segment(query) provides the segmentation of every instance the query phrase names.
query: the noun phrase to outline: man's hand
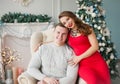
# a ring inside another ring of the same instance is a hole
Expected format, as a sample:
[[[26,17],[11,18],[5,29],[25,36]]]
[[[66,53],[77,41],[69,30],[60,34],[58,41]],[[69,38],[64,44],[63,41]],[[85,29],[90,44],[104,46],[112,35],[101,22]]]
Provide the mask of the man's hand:
[[[33,50],[34,50],[35,53],[38,49],[40,45],[41,47],[42,43],[40,43],[36,45]]]

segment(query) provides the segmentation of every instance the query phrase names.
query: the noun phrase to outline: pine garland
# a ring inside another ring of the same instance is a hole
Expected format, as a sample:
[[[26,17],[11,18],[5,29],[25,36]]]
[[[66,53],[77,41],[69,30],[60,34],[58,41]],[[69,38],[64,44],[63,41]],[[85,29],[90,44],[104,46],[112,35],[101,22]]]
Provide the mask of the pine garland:
[[[33,14],[17,13],[13,13],[9,12],[7,15],[7,13],[5,14],[1,17],[1,21],[4,23],[24,23],[37,22],[50,22],[51,18],[51,17],[46,14],[42,15],[42,14],[37,15]]]

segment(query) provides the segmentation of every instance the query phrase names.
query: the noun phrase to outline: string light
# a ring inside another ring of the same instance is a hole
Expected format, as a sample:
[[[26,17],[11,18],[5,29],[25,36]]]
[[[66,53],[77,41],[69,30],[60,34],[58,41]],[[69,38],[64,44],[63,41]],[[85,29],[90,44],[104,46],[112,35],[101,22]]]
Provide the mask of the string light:
[[[14,49],[12,49],[8,47],[8,48],[1,49],[3,50],[0,52],[2,57],[2,61],[0,61],[1,64],[5,66],[11,64],[12,62],[20,60],[22,58],[19,58],[19,54],[16,53],[18,52]]]
[[[4,81],[5,79],[5,72],[6,66],[11,64],[15,61],[18,61],[22,59],[19,57],[20,55],[16,53],[18,52],[14,49],[9,48],[5,48],[3,49],[2,49],[0,53],[1,53],[1,58],[0,62],[2,66],[1,72],[3,73],[0,75],[0,78],[1,76]]]

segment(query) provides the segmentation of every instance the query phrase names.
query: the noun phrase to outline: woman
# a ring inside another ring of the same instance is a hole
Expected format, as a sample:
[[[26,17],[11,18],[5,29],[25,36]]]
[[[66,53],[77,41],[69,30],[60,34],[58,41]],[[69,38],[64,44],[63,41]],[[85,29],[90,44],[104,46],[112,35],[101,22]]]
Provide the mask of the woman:
[[[96,38],[96,36],[92,28],[88,25],[84,23],[79,19],[77,18],[75,14],[70,11],[64,11],[60,13],[59,17],[59,21],[66,27],[70,29],[70,31],[68,37],[68,43],[72,48],[74,51],[76,56],[74,56],[70,61],[69,59],[69,64],[74,65],[78,64],[79,62],[79,68],[78,73],[80,77],[81,80],[82,78],[85,82],[85,84],[111,84],[110,81],[110,76],[108,67],[106,63],[99,52],[98,51],[99,47],[98,46],[98,42]]]

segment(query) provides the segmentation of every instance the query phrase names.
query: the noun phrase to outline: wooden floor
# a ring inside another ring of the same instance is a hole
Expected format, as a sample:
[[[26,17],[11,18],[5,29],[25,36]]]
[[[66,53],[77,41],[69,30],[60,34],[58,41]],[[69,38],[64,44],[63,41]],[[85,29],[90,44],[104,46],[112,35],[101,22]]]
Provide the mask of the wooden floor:
[[[112,80],[112,84],[120,84],[120,78],[116,78],[115,80]],[[118,69],[120,75],[120,58],[119,60],[118,67],[119,65]]]

